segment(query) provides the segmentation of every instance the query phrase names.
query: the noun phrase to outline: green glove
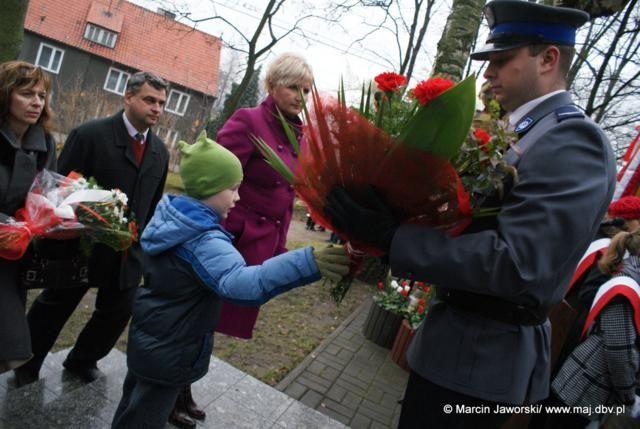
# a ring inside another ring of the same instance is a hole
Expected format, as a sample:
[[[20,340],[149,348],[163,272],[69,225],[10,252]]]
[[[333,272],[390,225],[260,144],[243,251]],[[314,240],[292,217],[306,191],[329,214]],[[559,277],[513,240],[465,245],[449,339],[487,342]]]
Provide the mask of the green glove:
[[[330,246],[318,250],[314,249],[313,252],[317,265],[321,275],[333,281],[337,282],[349,272],[350,258],[343,247],[336,247]]]

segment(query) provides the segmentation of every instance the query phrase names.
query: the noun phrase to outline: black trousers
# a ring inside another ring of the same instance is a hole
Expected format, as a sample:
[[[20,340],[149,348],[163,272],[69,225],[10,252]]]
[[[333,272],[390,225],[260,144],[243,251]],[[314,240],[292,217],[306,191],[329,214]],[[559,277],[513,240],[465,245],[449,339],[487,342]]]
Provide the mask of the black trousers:
[[[92,366],[111,351],[127,324],[131,315],[132,303],[135,292],[135,288],[124,290],[108,288],[99,288],[97,294],[94,310],[90,319],[81,331],[75,344],[67,358],[80,365]],[[37,375],[46,356],[53,346],[60,332],[88,290],[88,286],[79,288],[61,289],[45,289],[34,301],[27,315],[31,336],[31,340],[34,357],[23,367]]]
[[[506,405],[469,396],[444,388],[429,381],[412,371],[410,375],[404,398],[398,428],[404,429],[497,429],[509,418],[510,414],[497,414],[493,412],[497,405]],[[458,412],[456,406],[465,405],[471,407],[477,407],[479,411],[471,413]]]
[[[176,401],[178,395],[184,386],[168,386],[150,383],[138,378],[128,371],[123,385],[123,395],[115,413],[112,423],[112,429],[136,429],[140,428],[157,429],[165,428],[167,421]]]

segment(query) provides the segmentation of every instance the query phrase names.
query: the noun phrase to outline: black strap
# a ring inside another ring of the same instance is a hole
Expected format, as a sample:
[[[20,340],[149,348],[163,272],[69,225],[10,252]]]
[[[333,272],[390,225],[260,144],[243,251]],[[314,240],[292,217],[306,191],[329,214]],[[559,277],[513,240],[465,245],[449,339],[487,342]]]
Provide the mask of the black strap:
[[[543,324],[547,319],[549,308],[531,308],[495,297],[469,292],[438,288],[437,291],[437,297],[442,301],[461,311],[481,316],[492,320],[515,325],[519,325],[530,326]]]

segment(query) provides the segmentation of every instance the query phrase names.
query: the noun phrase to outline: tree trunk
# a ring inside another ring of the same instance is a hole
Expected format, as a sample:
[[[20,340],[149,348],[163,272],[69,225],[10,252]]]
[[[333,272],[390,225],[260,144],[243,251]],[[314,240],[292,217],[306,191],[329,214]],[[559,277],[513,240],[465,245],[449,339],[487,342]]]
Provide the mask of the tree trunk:
[[[593,18],[610,16],[624,9],[629,0],[554,0],[553,3],[556,6],[568,7],[582,10],[590,14],[592,20]]]
[[[7,0],[3,2],[2,11],[0,14],[0,63],[7,61],[16,59],[20,52],[23,38],[24,28],[24,22],[28,5],[28,0]]]
[[[447,75],[454,80],[458,81],[462,79],[465,66],[469,58],[470,50],[477,33],[482,17],[483,7],[486,0],[454,0],[452,6],[451,12],[448,17],[444,32],[438,44],[438,48],[432,75],[441,74]]]

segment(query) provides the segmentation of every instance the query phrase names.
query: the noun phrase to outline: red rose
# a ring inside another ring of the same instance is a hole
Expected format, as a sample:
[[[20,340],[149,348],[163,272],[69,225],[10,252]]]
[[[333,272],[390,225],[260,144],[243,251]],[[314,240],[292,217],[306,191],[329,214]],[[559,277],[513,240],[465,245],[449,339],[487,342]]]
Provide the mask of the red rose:
[[[487,145],[491,138],[491,136],[484,130],[480,128],[478,128],[474,130],[473,134],[476,139],[477,139],[479,147],[486,153],[488,153],[489,149],[488,149]]]
[[[418,313],[423,313],[424,311],[424,307],[423,305],[419,305],[417,311],[418,309]]]
[[[406,297],[407,295],[408,297],[409,291],[403,289],[400,293],[404,296]]]
[[[430,101],[435,98],[443,92],[456,84],[448,79],[437,77],[432,78],[419,82],[411,92],[415,98],[417,98],[421,105],[426,105]]]
[[[392,72],[385,72],[376,76],[374,79],[378,87],[381,91],[388,92],[393,92],[398,91],[401,87],[405,85],[407,81],[405,77],[396,73]]]
[[[423,298],[420,298],[418,302],[418,303],[420,306],[424,306],[424,305],[426,302],[427,301]]]
[[[403,285],[401,286],[408,286],[408,284],[409,284],[407,280],[403,280],[401,284]]]
[[[383,290],[384,286],[382,282],[380,281],[379,283],[378,281],[377,288],[381,290],[382,288]]]

